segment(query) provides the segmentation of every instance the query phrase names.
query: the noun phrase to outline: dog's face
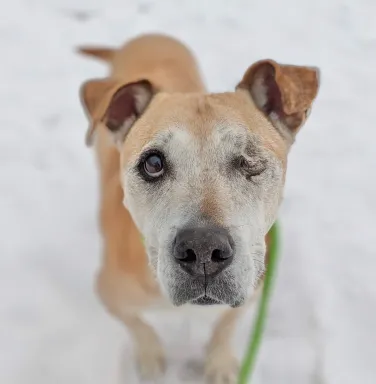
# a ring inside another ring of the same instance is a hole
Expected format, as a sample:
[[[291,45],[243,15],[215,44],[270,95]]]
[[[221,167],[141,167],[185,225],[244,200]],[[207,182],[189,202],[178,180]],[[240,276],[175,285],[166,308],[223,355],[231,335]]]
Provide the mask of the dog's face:
[[[283,150],[277,155],[269,145],[272,140],[283,143],[265,119],[252,118],[252,113],[241,109],[244,102],[251,108],[246,99],[247,95],[234,93],[215,95],[158,95],[138,123],[137,129],[132,129],[121,149],[122,159],[121,175],[124,192],[124,203],[142,233],[151,264],[164,290],[176,305],[188,302],[207,303],[216,302],[239,305],[248,297],[264,268],[265,236],[275,219],[283,187],[285,160]],[[270,132],[270,137],[265,136],[265,130]],[[260,114],[254,106],[256,117]]]
[[[287,71],[274,62],[266,61],[251,67],[235,92],[219,94],[179,94],[153,93],[152,85],[147,81],[112,87],[114,91],[108,99],[102,120],[113,133],[121,154],[121,181],[124,192],[124,204],[142,234],[151,266],[164,292],[175,306],[187,303],[242,305],[251,294],[264,270],[265,236],[276,218],[282,195],[288,150],[297,131],[304,121],[318,87],[317,71],[304,67],[303,76],[299,76],[300,85],[292,81],[291,68],[301,71],[302,67],[286,67]]]

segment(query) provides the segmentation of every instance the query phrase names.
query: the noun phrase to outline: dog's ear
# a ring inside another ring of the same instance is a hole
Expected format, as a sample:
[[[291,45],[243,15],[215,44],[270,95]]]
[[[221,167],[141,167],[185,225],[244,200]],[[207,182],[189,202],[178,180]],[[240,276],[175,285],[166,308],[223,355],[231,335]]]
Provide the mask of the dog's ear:
[[[122,142],[131,127],[137,119],[145,110],[154,95],[154,90],[151,84],[148,80],[142,80],[135,82],[124,84],[112,79],[89,80],[81,86],[80,93],[81,101],[90,120],[90,125],[86,135],[86,141],[87,145],[91,145],[95,128],[98,123],[103,122],[111,132],[117,144]]]
[[[289,65],[282,65],[270,60],[262,60],[252,65],[246,72],[241,82],[238,84],[237,89],[244,89],[248,91],[257,107],[267,116],[272,123],[280,132],[285,137],[293,139],[299,129],[303,124],[308,116],[311,108],[311,105],[318,92],[320,79],[319,78],[320,73],[318,69],[314,67],[297,66]]]

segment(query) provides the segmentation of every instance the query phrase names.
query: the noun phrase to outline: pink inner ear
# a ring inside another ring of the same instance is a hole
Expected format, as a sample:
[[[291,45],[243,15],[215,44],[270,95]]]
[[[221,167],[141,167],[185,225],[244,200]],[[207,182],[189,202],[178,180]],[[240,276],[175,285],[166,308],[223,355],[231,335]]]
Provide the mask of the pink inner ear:
[[[266,90],[266,102],[263,108],[266,114],[269,115],[273,112],[280,116],[284,115],[281,92],[275,80],[274,73],[274,68],[271,67],[270,70],[265,71],[263,82]]]
[[[126,120],[132,117],[137,115],[137,111],[136,107],[135,100],[134,90],[132,85],[126,85],[118,90],[113,97],[107,111],[106,116],[106,125],[111,131],[115,131],[119,130]]]

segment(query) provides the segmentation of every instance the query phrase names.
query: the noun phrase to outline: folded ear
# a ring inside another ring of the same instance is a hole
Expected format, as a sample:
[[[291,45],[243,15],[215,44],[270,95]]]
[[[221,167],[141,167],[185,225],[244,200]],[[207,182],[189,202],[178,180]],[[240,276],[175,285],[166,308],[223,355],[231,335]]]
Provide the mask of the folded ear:
[[[99,122],[103,122],[112,133],[116,143],[122,142],[132,126],[137,119],[144,111],[154,95],[154,91],[151,83],[147,80],[142,80],[135,82],[124,84],[112,79],[102,79],[98,80],[91,80],[86,82],[81,86],[80,93],[81,101],[88,116],[90,121],[90,125],[86,135],[86,141],[87,145],[91,145],[95,128]]]
[[[241,82],[238,84],[237,89],[244,89],[248,91],[256,105],[269,119],[285,138],[287,136],[293,138],[308,116],[310,111],[311,105],[318,92],[319,86],[319,70],[314,67],[310,67],[287,65],[282,65],[270,60],[264,60],[255,63],[247,70]]]

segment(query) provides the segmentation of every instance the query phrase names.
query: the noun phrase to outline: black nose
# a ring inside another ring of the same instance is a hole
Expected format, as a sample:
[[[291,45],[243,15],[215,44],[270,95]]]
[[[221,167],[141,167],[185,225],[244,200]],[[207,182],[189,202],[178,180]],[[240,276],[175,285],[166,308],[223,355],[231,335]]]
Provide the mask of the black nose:
[[[233,242],[227,230],[220,228],[192,228],[181,230],[176,237],[174,247],[174,255],[175,259],[182,267],[185,271],[194,276],[206,275],[212,277],[218,274],[231,264],[233,257]]]

